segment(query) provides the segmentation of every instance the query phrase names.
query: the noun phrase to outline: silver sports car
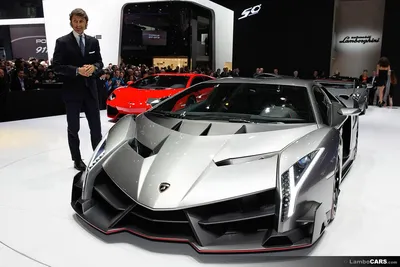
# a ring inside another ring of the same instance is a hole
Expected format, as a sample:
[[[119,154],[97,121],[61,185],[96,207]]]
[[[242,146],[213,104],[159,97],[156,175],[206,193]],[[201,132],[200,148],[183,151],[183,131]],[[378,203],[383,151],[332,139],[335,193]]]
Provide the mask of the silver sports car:
[[[365,114],[368,108],[369,92],[369,86],[365,85],[358,85],[355,80],[334,80],[322,79],[314,81],[324,87],[334,95],[341,99],[341,100],[345,102],[349,102],[353,103],[353,100],[356,100],[357,103],[362,112],[361,115]]]
[[[86,171],[79,173],[74,178],[72,192],[72,207],[84,221],[105,234],[111,234],[124,231],[153,240],[189,243],[199,253],[242,253],[290,250],[312,246],[335,217],[340,183],[355,159],[357,150],[360,109],[345,105],[328,91],[314,82],[295,79],[262,79],[228,78],[199,83],[161,102],[148,111],[136,117],[126,116],[113,126],[95,151]],[[196,95],[196,101],[189,101],[188,96]]]

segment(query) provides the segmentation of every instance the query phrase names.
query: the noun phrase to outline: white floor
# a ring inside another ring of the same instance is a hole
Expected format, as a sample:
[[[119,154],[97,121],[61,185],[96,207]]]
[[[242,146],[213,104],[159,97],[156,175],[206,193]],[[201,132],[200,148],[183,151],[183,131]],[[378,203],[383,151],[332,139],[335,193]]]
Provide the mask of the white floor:
[[[158,243],[145,240],[129,234],[119,234],[111,236],[104,236],[84,225],[76,218],[70,204],[71,184],[75,171],[70,160],[66,137],[66,125],[64,116],[0,123],[0,266],[12,267],[17,266],[139,266],[146,265],[146,267],[161,266],[224,266],[231,264],[235,266],[265,266],[267,260],[270,266],[279,265],[270,257],[278,254],[234,255],[198,255],[189,245]],[[400,179],[399,169],[400,163],[400,109],[394,109],[370,107],[366,115],[361,117],[358,159],[343,184],[338,214],[333,224],[329,227],[321,240],[311,249],[292,252],[277,255],[326,255],[379,256],[400,255],[399,239],[400,205],[399,197]],[[91,154],[88,126],[85,118],[82,118],[81,131],[81,141],[84,158],[87,162]],[[104,133],[112,125],[102,112]]]

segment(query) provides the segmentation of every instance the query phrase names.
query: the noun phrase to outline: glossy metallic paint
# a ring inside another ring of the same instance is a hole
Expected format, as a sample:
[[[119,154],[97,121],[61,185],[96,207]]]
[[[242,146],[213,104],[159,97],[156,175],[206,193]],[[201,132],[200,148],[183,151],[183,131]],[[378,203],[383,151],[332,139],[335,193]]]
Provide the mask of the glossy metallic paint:
[[[178,131],[171,129],[182,120],[171,118],[156,117],[147,112],[136,117],[126,116],[111,129],[107,136],[105,156],[91,169],[83,173],[84,185],[81,201],[90,203],[95,177],[103,169],[116,185],[138,204],[154,211],[170,211],[190,208],[255,194],[267,190],[275,190],[279,192],[277,201],[278,215],[281,215],[281,175],[300,159],[311,152],[318,150],[319,152],[302,179],[301,184],[296,190],[296,196],[293,200],[294,213],[284,221],[276,220],[276,232],[281,233],[294,229],[297,220],[306,213],[310,203],[316,203],[318,207],[315,213],[315,223],[311,245],[317,240],[331,219],[329,214],[332,206],[332,196],[335,183],[335,174],[342,171],[342,124],[332,127],[323,124],[312,91],[312,86],[319,86],[312,82],[295,79],[270,78],[266,79],[228,78],[206,82],[211,84],[220,83],[257,83],[280,84],[303,86],[307,88],[316,122],[312,124],[253,124],[233,123],[217,121],[183,120]],[[345,118],[351,121],[351,155],[343,165],[351,164],[354,159],[358,129],[358,116]],[[212,251],[249,250],[260,250],[250,242],[231,244],[221,247],[201,247]],[[153,149],[163,144],[157,154],[143,157],[134,151],[129,143],[134,138],[149,149]],[[241,159],[235,165],[217,166],[217,162],[230,159]],[[163,183],[169,183],[169,189],[160,193],[159,186]],[[211,124],[211,129],[207,137],[199,134]],[[243,134],[235,134],[244,124],[248,131]],[[258,155],[268,155],[261,159],[257,158]],[[337,169],[339,159],[341,168]]]

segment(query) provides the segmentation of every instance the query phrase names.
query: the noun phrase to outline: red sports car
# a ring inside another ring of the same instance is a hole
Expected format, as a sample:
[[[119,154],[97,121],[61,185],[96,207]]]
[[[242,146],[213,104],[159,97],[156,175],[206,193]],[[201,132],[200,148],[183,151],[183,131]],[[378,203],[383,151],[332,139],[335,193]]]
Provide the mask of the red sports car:
[[[115,120],[127,114],[131,114],[138,115],[154,106],[164,99],[184,90],[189,87],[201,82],[213,79],[216,79],[207,75],[188,73],[159,73],[161,74],[151,75],[127,86],[115,89],[110,95],[107,100],[107,116],[112,119]],[[205,92],[195,92],[200,95],[188,95],[187,99],[182,100],[182,105],[185,106],[187,101],[199,101],[203,98],[206,98],[208,94],[212,89],[211,87],[210,90],[202,90]]]

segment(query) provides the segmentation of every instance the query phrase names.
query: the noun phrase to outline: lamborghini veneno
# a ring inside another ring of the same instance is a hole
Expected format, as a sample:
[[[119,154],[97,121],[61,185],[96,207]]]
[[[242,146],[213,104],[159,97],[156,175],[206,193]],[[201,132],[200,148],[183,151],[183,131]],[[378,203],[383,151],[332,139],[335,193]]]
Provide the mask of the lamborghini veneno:
[[[208,81],[197,84],[165,100],[135,118],[129,114],[113,126],[95,151],[86,171],[75,175],[72,191],[72,207],[83,220],[106,235],[124,231],[153,240],[179,242],[186,242],[200,253],[237,253],[279,251],[309,247],[315,243],[335,217],[340,183],[356,157],[357,149],[360,109],[344,104],[317,83],[295,79],[255,79],[233,78]],[[190,103],[181,100],[205,89],[208,95]]]

